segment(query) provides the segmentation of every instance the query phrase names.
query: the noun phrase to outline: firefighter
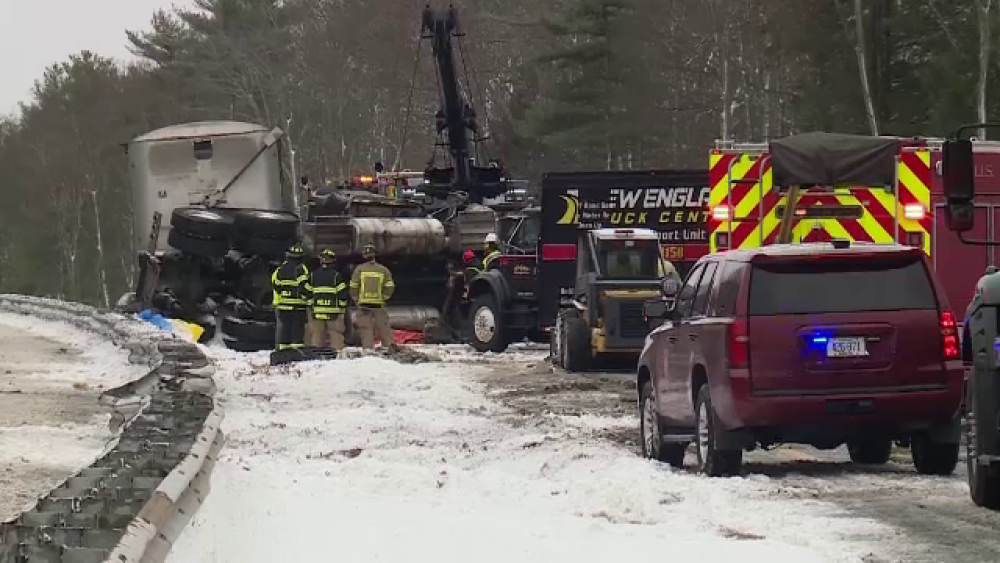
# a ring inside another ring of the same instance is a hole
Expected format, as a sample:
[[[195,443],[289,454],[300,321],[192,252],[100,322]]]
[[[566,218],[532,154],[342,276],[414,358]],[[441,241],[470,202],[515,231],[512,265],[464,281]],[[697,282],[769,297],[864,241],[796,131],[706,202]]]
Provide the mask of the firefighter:
[[[276,310],[277,323],[276,330],[276,342],[278,350],[294,349],[304,347],[305,326],[307,321],[307,309],[310,298],[309,270],[304,263],[304,251],[301,245],[297,243],[286,252],[286,259],[272,274],[273,303]]]
[[[361,338],[363,347],[369,349],[374,347],[374,335],[377,331],[383,347],[394,348],[393,335],[385,308],[387,301],[392,297],[395,287],[391,272],[383,265],[376,261],[377,254],[374,245],[368,244],[364,247],[363,256],[366,261],[355,268],[350,281],[350,294],[357,307],[354,321]]]
[[[476,264],[476,253],[472,250],[467,250],[463,255],[463,270],[465,281],[469,282],[482,271]]]
[[[310,281],[312,298],[310,325],[311,345],[318,348],[327,346],[340,352],[344,348],[345,330],[345,313],[348,297],[347,286],[335,266],[335,252],[329,248],[320,253],[320,268],[311,273]]]
[[[498,245],[498,236],[494,233],[488,233],[484,239],[484,253],[485,255],[482,264],[482,271],[485,271],[489,269],[489,263],[495,258],[501,255]]]

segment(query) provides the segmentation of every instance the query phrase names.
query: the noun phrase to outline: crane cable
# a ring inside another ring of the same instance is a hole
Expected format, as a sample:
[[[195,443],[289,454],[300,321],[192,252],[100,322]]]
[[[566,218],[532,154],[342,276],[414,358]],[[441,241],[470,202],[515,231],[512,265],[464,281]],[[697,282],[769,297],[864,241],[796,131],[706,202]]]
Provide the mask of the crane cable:
[[[418,37],[415,52],[413,66],[406,107],[402,133],[397,158],[396,166],[392,167],[395,169],[400,166],[403,158],[408,137],[408,132],[412,110],[412,105],[414,94],[416,88],[417,74],[419,67],[419,61],[421,52],[422,40],[422,32],[420,37]]]
[[[483,113],[482,117],[483,121],[480,122],[477,115],[477,123],[481,123],[488,127],[489,123],[488,111],[486,107],[484,95],[478,86],[478,80],[476,82],[474,73],[470,73],[469,69],[470,63],[474,66],[474,61],[472,61],[472,53],[468,54],[469,62],[466,61],[466,51],[461,34],[457,39],[464,72],[468,89],[471,90],[470,97],[474,105],[478,94],[481,109]],[[477,151],[479,151],[481,142],[475,142]],[[490,156],[485,147],[482,151],[486,153],[487,158]]]

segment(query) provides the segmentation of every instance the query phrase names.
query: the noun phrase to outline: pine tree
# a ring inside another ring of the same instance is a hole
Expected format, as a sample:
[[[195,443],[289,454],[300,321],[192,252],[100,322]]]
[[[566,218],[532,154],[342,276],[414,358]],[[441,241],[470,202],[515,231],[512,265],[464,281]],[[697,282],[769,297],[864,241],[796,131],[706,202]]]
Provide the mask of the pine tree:
[[[627,159],[636,136],[627,102],[630,83],[629,68],[618,41],[626,32],[626,22],[630,12],[628,0],[574,0],[568,12],[562,18],[553,18],[544,22],[547,29],[564,47],[539,57],[538,62],[549,70],[549,92],[529,109],[525,125],[528,134],[549,147],[570,153],[582,165],[616,168],[622,159]]]

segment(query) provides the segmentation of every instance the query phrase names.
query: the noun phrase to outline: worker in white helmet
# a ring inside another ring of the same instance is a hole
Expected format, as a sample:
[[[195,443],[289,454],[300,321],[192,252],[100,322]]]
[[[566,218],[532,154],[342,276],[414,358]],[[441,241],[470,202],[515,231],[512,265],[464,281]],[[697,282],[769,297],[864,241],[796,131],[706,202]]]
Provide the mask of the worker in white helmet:
[[[498,238],[496,234],[491,232],[486,235],[483,242],[484,250],[484,255],[482,271],[485,271],[489,269],[490,262],[495,258],[501,255],[498,245]]]

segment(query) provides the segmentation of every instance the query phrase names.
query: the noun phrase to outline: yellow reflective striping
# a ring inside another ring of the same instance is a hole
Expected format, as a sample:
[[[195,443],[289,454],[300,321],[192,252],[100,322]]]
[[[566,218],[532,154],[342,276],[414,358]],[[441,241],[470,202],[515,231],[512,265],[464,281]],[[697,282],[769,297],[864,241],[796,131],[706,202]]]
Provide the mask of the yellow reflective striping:
[[[872,242],[883,243],[890,243],[894,241],[894,237],[882,225],[873,215],[869,209],[854,195],[848,194],[834,194],[839,203],[843,205],[855,205],[863,207],[863,213],[861,217],[857,219],[857,223],[869,236]]]
[[[930,190],[909,167],[905,163],[901,161],[898,167],[898,178],[901,190],[905,189],[911,193],[916,200],[928,208],[930,203]],[[929,152],[917,153],[920,158],[929,162]]]
[[[777,217],[775,209],[770,209],[761,222],[757,222],[749,234],[741,241],[740,248],[748,248],[761,246],[768,234],[776,228],[780,221]],[[737,214],[737,217],[743,217],[753,211],[753,207],[762,204],[766,196],[773,191],[772,170],[769,166],[761,179],[747,195],[741,203],[749,201],[749,209],[742,214]],[[759,219],[760,209],[754,211]]]

